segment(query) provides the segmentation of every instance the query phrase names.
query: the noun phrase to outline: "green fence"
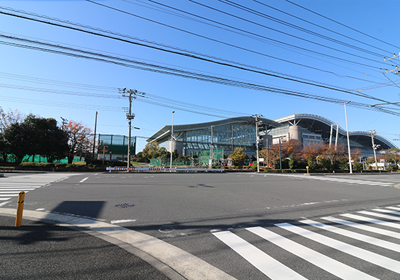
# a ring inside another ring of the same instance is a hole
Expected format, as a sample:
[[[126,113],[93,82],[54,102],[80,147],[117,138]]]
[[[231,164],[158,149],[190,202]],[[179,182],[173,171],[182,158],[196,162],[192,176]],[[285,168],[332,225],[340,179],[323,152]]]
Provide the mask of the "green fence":
[[[47,163],[47,157],[43,157],[39,155],[34,156],[30,156],[26,155],[23,159],[22,162],[43,162]],[[15,161],[15,159],[13,155],[12,154],[8,154],[7,157],[7,162],[14,163]],[[54,161],[53,163],[68,163],[68,158],[66,157],[63,159]],[[73,162],[78,162],[82,160],[84,160],[84,158],[80,159],[79,157],[75,157],[73,160]]]
[[[197,157],[198,155],[198,157],[191,160],[183,159],[174,159],[172,165],[175,166],[201,166],[206,167],[204,166],[209,166],[210,154],[210,150],[206,151],[198,152]],[[158,167],[169,167],[170,165],[170,159],[165,159],[157,158],[155,159],[151,159],[150,161],[150,165]],[[213,151],[213,164],[215,164],[220,161],[223,160],[223,154],[224,150],[222,149],[216,149],[214,150]]]

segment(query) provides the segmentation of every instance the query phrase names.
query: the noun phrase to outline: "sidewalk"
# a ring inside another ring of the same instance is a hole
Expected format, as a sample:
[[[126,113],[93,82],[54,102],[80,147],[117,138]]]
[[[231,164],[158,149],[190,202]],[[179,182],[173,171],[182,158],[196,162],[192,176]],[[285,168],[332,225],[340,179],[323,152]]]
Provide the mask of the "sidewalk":
[[[15,217],[0,216],[0,279],[4,280],[19,279],[41,280],[46,279],[155,279],[163,280],[168,278],[149,264],[138,257],[117,246],[88,234],[65,227],[24,219],[21,227],[14,227]]]

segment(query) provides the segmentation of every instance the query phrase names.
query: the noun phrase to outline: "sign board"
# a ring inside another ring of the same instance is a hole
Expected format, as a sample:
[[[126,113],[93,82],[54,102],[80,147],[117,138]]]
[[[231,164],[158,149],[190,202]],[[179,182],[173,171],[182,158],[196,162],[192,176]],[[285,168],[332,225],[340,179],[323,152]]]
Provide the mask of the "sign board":
[[[264,162],[264,158],[259,158],[259,162]]]

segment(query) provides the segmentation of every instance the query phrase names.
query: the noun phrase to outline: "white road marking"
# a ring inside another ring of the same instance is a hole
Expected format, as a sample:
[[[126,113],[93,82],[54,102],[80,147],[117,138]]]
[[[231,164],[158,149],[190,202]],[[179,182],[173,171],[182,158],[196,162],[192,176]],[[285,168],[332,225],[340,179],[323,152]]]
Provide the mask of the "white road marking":
[[[127,219],[125,220],[112,220],[111,223],[112,224],[125,223],[130,222],[134,222],[137,220],[135,219]]]
[[[400,274],[400,262],[389,258],[366,250],[334,239],[305,229],[303,228],[286,223],[276,224],[276,226],[281,228],[300,235],[304,237],[327,246],[343,252],[356,257],[360,259],[393,271]],[[360,279],[365,279],[361,277]]]
[[[1,201],[9,200],[10,198],[11,197],[7,197],[5,198],[0,198],[0,202]]]
[[[319,267],[340,278],[352,280],[357,279],[378,279],[360,271],[355,269],[331,258],[327,257],[327,256],[295,242],[266,229],[259,227],[246,228],[251,232],[280,247],[289,252]],[[280,279],[286,279],[284,278],[277,278]]]
[[[78,182],[81,183],[82,183],[86,181],[89,177],[87,177],[85,178]]]
[[[400,233],[392,231],[374,227],[349,221],[344,220],[332,217],[323,217],[322,219],[326,220],[340,224],[352,227],[371,232],[391,237],[395,238],[400,239]],[[369,219],[372,220],[368,222],[382,225],[384,225],[389,222],[380,221],[378,222],[377,220]]]
[[[310,176],[286,174],[271,174],[273,173],[264,175],[264,177],[269,176],[283,176],[297,178],[313,180],[329,181],[334,182],[344,183],[355,184],[363,184],[367,185],[384,186],[392,186],[396,183],[389,183],[373,181],[364,180],[346,179],[334,177],[324,176]]]
[[[374,216],[387,219],[391,220],[400,221],[400,218],[398,217],[393,216],[384,214],[377,213],[373,212],[365,211],[359,211],[358,213]],[[378,209],[374,209],[372,210],[378,211]],[[387,212],[392,213],[391,211],[387,211]],[[381,210],[383,210],[382,208]]]
[[[267,276],[272,279],[307,279],[291,269],[268,255],[259,249],[232,233],[228,231],[214,233],[212,234],[227,245]]]
[[[302,220],[299,222],[306,224],[325,230],[331,232],[348,237],[367,243],[375,245],[386,249],[395,251],[396,252],[400,252],[400,245],[390,242],[369,236],[357,233],[351,231],[336,227],[328,225],[311,220],[307,219],[309,220]]]
[[[378,220],[374,218],[373,219],[368,217],[361,216],[352,214],[341,214],[341,216],[342,216],[350,218],[357,220],[365,221],[367,222],[374,223],[385,226],[393,228],[400,229],[400,224],[389,222],[381,220]],[[364,215],[365,214],[370,213],[365,211]],[[360,211],[359,213],[361,213]]]

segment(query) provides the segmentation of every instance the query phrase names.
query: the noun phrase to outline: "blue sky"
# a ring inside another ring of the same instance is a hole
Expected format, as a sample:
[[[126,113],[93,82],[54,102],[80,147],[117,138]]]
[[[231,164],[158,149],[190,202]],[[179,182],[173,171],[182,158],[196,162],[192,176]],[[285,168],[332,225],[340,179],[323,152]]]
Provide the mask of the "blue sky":
[[[260,114],[271,120],[296,113],[306,113],[319,115],[338,123],[345,129],[344,105],[270,92],[266,87],[337,100],[352,101],[347,108],[349,131],[373,130],[390,140],[397,139],[399,116],[350,106],[356,104],[364,105],[383,103],[377,99],[393,102],[399,102],[400,76],[390,73],[381,73],[386,69],[394,69],[398,63],[398,58],[385,62],[384,58],[400,52],[400,39],[396,31],[396,20],[400,6],[400,1],[370,0],[293,1],[239,0],[230,1],[200,0],[149,1],[143,0],[93,1],[109,7],[102,6],[86,1],[0,1],[0,11],[38,19],[34,14],[48,17],[43,21],[60,23],[56,19],[87,26],[79,29],[94,28],[113,32],[114,36],[99,30],[95,32],[111,36],[128,39],[114,33],[130,36],[129,40],[176,51],[196,53],[196,56],[241,67],[246,70],[183,56],[150,48],[4,14],[0,14],[0,104],[3,109],[17,109],[22,113],[54,118],[60,121],[61,117],[80,122],[93,129],[95,112],[99,111],[97,132],[103,134],[128,134],[124,108],[128,108],[128,99],[121,96],[118,88],[134,89],[146,93],[148,98],[133,100],[132,110],[136,116],[132,124],[141,130],[133,130],[133,135],[140,136],[137,151],[141,151],[146,143],[144,139],[171,122],[171,112],[175,109],[174,124],[185,124],[218,120],[222,117]],[[251,83],[253,88],[214,83],[137,69],[116,64],[27,48],[31,46],[61,51],[44,43],[72,48],[159,66],[172,68],[231,80],[236,84]],[[172,103],[164,103],[167,107],[153,104],[164,102],[153,98],[168,98]],[[392,112],[399,113],[398,106],[382,106]],[[326,18],[301,8],[293,3],[318,13]],[[218,109],[211,112],[204,107]],[[367,94],[369,98],[356,95]]]

